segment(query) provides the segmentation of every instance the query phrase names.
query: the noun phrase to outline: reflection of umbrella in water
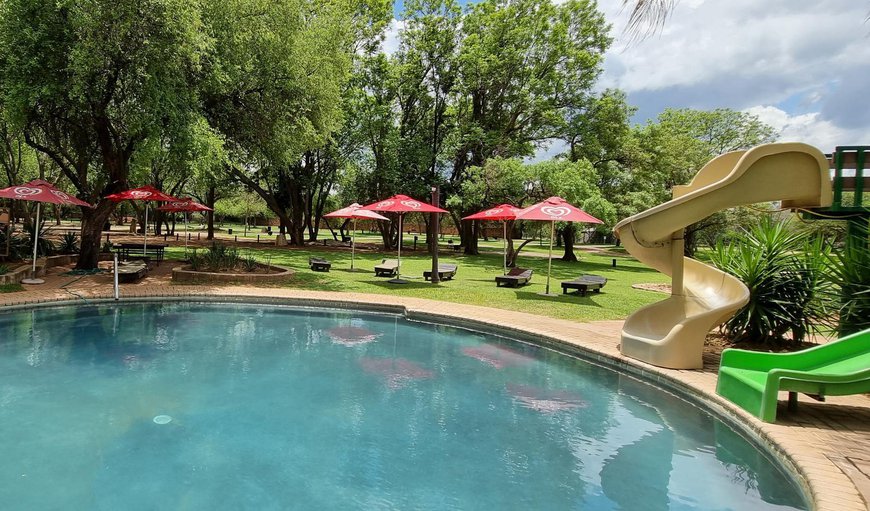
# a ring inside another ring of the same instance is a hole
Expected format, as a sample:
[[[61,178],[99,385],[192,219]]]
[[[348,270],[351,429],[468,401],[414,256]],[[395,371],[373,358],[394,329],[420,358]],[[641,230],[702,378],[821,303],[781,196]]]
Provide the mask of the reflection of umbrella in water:
[[[405,387],[414,380],[427,379],[434,377],[433,372],[420,366],[412,361],[403,358],[393,359],[362,357],[359,362],[361,366],[366,372],[380,376],[386,383],[389,388],[394,389],[399,389]]]
[[[543,413],[552,413],[574,409],[587,406],[587,404],[578,394],[565,390],[552,390],[526,385],[509,383],[506,386],[507,391],[524,407]]]
[[[447,213],[447,211],[432,205],[415,200],[405,195],[396,195],[388,199],[379,202],[364,206],[362,209],[366,210],[398,213],[398,235],[399,233],[397,274],[396,278],[388,281],[397,284],[404,284],[408,282],[401,279],[400,276],[402,237],[403,237],[402,226],[402,222],[404,214],[409,212],[432,213]]]
[[[351,265],[350,269],[354,270],[355,243],[356,225],[357,219],[386,220],[389,221],[389,219],[375,212],[364,209],[358,203],[354,203],[346,207],[324,215],[325,218],[348,218],[353,220],[353,226],[351,243],[352,253]]]
[[[592,223],[602,223],[602,221],[590,215],[584,211],[570,204],[563,198],[554,196],[534,205],[524,209],[517,213],[516,220],[525,220],[550,221],[551,227],[548,260],[548,271],[545,295],[550,296],[560,296],[556,294],[550,294],[550,278],[552,262],[552,254],[553,240],[555,233],[555,222],[558,221]]]
[[[45,283],[43,279],[36,278],[36,265],[38,241],[40,226],[41,203],[43,202],[61,205],[91,207],[91,205],[56,188],[47,181],[40,179],[36,179],[22,185],[8,187],[0,190],[0,198],[33,201],[37,202],[36,218],[34,223],[32,277],[21,281],[24,284],[40,284]]]
[[[348,326],[350,327],[333,327],[326,332],[334,343],[349,346],[355,346],[369,343],[374,341],[383,335],[361,327]]]
[[[471,357],[490,365],[496,369],[500,369],[511,366],[523,365],[531,362],[536,359],[513,349],[498,345],[492,344],[485,344],[477,347],[466,347],[461,350],[464,355]]]
[[[502,204],[491,208],[462,218],[462,220],[485,220],[502,221],[503,225],[503,273],[507,273],[506,267],[507,255],[507,220],[516,220],[516,215],[521,209],[509,204]]]

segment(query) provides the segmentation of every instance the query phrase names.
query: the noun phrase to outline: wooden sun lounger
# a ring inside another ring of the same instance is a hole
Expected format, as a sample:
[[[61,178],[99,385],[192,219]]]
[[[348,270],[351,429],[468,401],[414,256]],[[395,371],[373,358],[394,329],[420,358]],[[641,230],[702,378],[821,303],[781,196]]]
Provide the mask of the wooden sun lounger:
[[[142,278],[147,274],[148,268],[146,263],[119,263],[117,271],[118,273],[118,279],[119,283],[130,283],[135,282]]]
[[[312,271],[319,271],[328,272],[331,267],[331,262],[325,259],[317,257],[309,257],[309,266]]]
[[[397,275],[398,271],[398,260],[394,259],[383,259],[381,264],[374,267],[375,275],[377,276],[392,277]]]
[[[457,271],[458,266],[455,264],[448,264],[439,264],[438,271],[438,276],[440,280],[451,280],[455,275]],[[431,269],[423,272],[424,279],[428,281],[432,278],[432,273]]]
[[[494,277],[498,287],[503,285],[511,287],[516,287],[528,284],[530,281],[534,270],[516,267],[510,270],[507,275],[498,276]]]
[[[600,290],[607,283],[607,279],[603,277],[595,275],[583,275],[573,280],[561,282],[563,294],[567,294],[569,289],[575,289],[581,296],[585,296],[588,291],[600,292]]]

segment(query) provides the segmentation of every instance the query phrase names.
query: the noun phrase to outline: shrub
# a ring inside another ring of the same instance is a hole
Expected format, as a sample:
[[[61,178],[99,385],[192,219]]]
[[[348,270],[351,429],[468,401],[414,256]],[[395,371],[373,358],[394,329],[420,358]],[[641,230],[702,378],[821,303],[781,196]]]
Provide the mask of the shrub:
[[[4,275],[8,273],[10,269],[8,265],[4,264],[0,264],[0,275]]]
[[[37,257],[42,256],[49,256],[55,254],[55,246],[53,242],[45,237],[47,232],[44,228],[45,223],[41,221],[39,228],[39,236],[37,246]],[[29,248],[29,254],[32,254],[35,225],[32,223],[25,227],[28,236],[28,240],[27,244]]]
[[[111,253],[112,251],[113,245],[110,241],[106,241],[102,243],[101,248],[101,253]]]
[[[58,252],[62,254],[76,254],[79,250],[79,244],[78,237],[77,233],[73,232],[68,232],[63,235],[60,244],[58,248]]]
[[[248,254],[242,261],[242,266],[245,272],[255,272],[259,266],[256,259],[252,254]]]
[[[840,316],[838,334],[842,336],[870,328],[870,249],[866,242],[868,235],[867,228],[856,225],[854,234],[859,240],[847,244],[841,249],[832,250],[828,257],[828,270],[826,277],[835,289],[836,295],[832,297]],[[865,241],[861,243],[862,236]]]
[[[18,235],[13,234],[10,239],[9,255],[9,259],[16,261],[28,257],[28,254],[32,253],[32,245],[28,249],[28,244],[26,239]],[[0,232],[0,253],[5,253],[7,240],[7,232],[4,230]]]
[[[777,222],[764,218],[752,228],[736,235],[731,240],[718,242],[711,258],[718,268],[739,278],[750,290],[750,301],[724,324],[725,333],[734,341],[753,340],[766,342],[786,340],[786,335],[790,333],[792,341],[801,342],[808,334],[817,333],[819,327],[831,323],[826,299],[829,295],[828,282],[825,278],[825,266],[830,252],[829,245],[820,238],[790,230],[786,222]]]

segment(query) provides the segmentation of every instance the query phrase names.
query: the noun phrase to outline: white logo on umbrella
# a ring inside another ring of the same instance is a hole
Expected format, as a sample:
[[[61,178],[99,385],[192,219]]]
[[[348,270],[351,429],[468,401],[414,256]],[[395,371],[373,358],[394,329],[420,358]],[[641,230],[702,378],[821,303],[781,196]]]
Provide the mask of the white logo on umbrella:
[[[129,195],[135,199],[143,199],[151,196],[152,192],[148,191],[144,191],[139,190],[135,191],[131,191]]]
[[[563,206],[555,207],[547,206],[543,206],[540,210],[542,213],[553,218],[560,218],[564,216],[569,215],[572,211],[568,208]]]
[[[60,199],[65,202],[71,202],[70,196],[67,194],[61,191],[57,190],[51,190],[51,193]]]
[[[177,207],[175,208],[182,207],[186,207],[191,203],[187,202],[173,202],[171,203],[170,203],[172,207]]]
[[[23,187],[17,187],[12,190],[18,198],[23,198],[32,196],[40,194],[43,190],[39,188]]]
[[[410,201],[401,201],[401,204],[410,208],[414,209],[418,209],[421,207],[421,203],[420,203],[416,201],[412,201],[408,200]]]
[[[500,208],[494,208],[496,209],[491,209],[486,211],[485,214],[485,216],[492,216],[497,214],[501,212],[503,210]]]
[[[381,202],[376,205],[376,207],[381,208],[386,208],[392,206],[395,202],[391,200],[387,200]]]

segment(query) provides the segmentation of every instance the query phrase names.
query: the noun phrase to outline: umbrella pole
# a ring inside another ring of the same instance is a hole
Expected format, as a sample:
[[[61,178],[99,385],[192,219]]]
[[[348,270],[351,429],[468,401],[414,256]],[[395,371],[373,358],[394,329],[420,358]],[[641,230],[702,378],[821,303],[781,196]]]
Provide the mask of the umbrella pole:
[[[41,203],[37,201],[36,220],[34,225],[33,248],[32,274],[31,278],[21,280],[23,284],[43,284],[45,280],[37,278],[36,269],[36,264],[38,243],[40,222]]]
[[[354,269],[355,242],[356,222],[356,218],[353,218],[353,225],[352,230],[353,228],[352,237],[352,253],[351,268],[352,272]]]
[[[185,259],[187,259],[188,251],[188,240],[189,236],[188,231],[189,231],[188,224],[188,213],[184,211],[185,227]]]
[[[143,256],[145,256],[147,252],[147,239],[148,217],[148,201],[145,202],[146,207],[145,212],[145,219],[143,227],[144,239],[143,252]]]
[[[548,273],[546,287],[546,294],[549,295],[550,293],[550,278],[552,262],[552,249],[553,245],[554,231],[555,221],[551,221],[551,232],[549,248],[548,263]]]
[[[506,229],[506,221],[503,221],[503,274],[507,275],[506,264],[507,256]]]

